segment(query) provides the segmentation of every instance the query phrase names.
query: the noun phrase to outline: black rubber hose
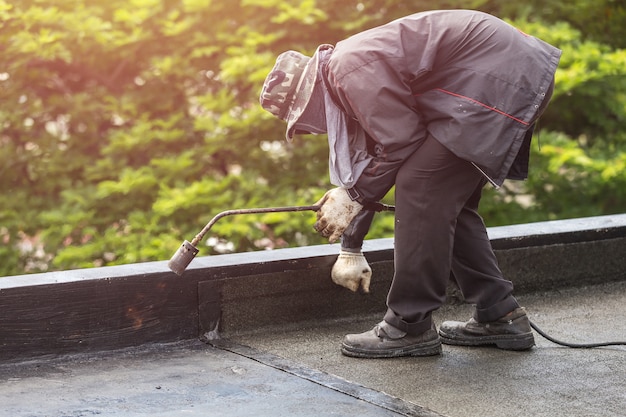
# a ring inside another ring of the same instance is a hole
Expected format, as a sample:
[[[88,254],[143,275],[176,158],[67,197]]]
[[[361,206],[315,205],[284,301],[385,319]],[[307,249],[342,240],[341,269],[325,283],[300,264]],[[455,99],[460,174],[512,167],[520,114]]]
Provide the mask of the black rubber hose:
[[[531,327],[539,334],[543,337],[552,342],[559,345],[568,347],[573,348],[592,348],[608,346],[626,345],[626,342],[611,342],[593,343],[589,343],[581,344],[564,342],[556,339],[550,336],[543,331],[535,324],[529,320]]]

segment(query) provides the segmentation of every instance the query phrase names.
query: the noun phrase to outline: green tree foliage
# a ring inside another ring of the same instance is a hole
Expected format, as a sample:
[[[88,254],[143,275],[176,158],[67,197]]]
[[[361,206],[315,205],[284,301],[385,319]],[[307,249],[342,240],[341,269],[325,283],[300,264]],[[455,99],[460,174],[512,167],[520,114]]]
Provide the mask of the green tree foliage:
[[[527,0],[523,2],[513,2],[502,0],[462,0],[456,2],[460,7],[480,9],[501,16],[505,16],[512,19],[522,19],[530,21],[535,21],[539,20],[550,23],[566,23],[584,35],[586,40],[591,40],[617,48],[626,48],[626,27],[624,23],[626,19],[626,3],[622,0]]]
[[[3,197],[0,207],[0,275],[168,259],[184,238],[191,239],[214,215],[226,209],[312,204],[329,188],[326,137],[304,136],[290,144],[284,141],[284,125],[258,106],[258,91],[277,54],[289,48],[312,54],[318,44],[336,42],[351,34],[406,14],[432,8],[470,7],[462,1],[322,0],[64,0],[0,0],[0,92],[0,187]],[[490,225],[624,211],[624,135],[622,128],[626,110],[623,45],[615,37],[623,32],[623,7],[609,0],[601,1],[607,24],[599,25],[590,16],[597,11],[591,1],[575,0],[587,14],[563,1],[548,1],[536,6],[476,0],[473,7],[514,19],[517,26],[564,49],[554,102],[542,121],[541,150],[534,149],[534,176],[525,184],[486,193],[485,216]],[[280,213],[231,217],[215,224],[201,254],[324,243],[312,230],[313,213]],[[393,227],[392,215],[380,214],[369,237],[389,236]]]
[[[335,24],[314,2],[189,0],[183,1],[139,0],[129,2],[75,1],[34,1],[2,2],[3,72],[0,87],[9,99],[2,102],[2,188],[10,197],[3,202],[2,218],[3,258],[12,260],[2,265],[4,273],[39,270],[49,259],[33,263],[34,252],[23,246],[31,243],[40,253],[53,255],[50,267],[57,269],[164,259],[178,247],[181,237],[193,236],[215,213],[237,207],[308,204],[320,197],[327,186],[325,167],[326,153],[323,140],[304,140],[288,146],[282,140],[284,127],[258,106],[258,91],[279,47],[312,50],[318,40],[337,32]],[[227,237],[239,249],[285,245],[289,242],[308,243],[318,238],[310,232],[310,217],[281,215],[251,216],[216,225],[215,233]]]

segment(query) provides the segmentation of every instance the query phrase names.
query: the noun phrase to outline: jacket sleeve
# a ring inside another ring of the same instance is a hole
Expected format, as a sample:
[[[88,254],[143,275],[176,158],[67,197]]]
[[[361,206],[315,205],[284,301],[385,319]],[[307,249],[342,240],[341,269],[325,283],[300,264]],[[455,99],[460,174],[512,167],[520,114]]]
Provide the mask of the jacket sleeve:
[[[415,101],[406,77],[397,68],[405,67],[403,63],[379,59],[360,66],[339,79],[333,78],[332,65],[328,76],[331,87],[348,115],[353,118],[367,134],[371,142],[369,148],[373,158],[357,182],[355,187],[363,198],[374,201],[381,199],[394,184],[397,171],[402,164],[419,146],[424,140],[426,132],[419,114],[416,110]]]

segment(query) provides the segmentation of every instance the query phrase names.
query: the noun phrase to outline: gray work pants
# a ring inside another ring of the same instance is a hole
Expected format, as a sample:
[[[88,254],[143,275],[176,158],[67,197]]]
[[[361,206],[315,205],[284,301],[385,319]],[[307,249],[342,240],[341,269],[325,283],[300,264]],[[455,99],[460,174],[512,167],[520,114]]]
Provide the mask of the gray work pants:
[[[487,234],[485,225],[477,210],[485,180],[481,173],[470,163],[457,157],[429,135],[422,145],[403,164],[396,177],[395,203],[394,276],[387,300],[388,309],[384,319],[390,324],[410,334],[419,334],[432,327],[431,313],[445,302],[447,285],[452,272],[466,301],[476,305],[475,319],[483,322],[496,320],[519,306],[512,294],[513,284],[504,278],[499,268]]]

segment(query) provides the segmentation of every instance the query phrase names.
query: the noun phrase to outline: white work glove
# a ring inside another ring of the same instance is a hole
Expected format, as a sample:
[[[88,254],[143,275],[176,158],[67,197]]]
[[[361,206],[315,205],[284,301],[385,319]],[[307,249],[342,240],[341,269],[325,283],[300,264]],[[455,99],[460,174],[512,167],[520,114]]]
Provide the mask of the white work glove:
[[[317,220],[313,228],[321,235],[328,238],[331,244],[338,240],[354,218],[363,208],[362,204],[352,200],[345,189],[341,188],[337,188],[329,190],[316,204],[321,206],[317,213]]]
[[[366,259],[363,255],[361,251],[357,252],[352,252],[341,250],[339,255],[331,271],[331,277],[333,282],[350,290],[356,292],[360,285],[365,293],[369,293],[369,289],[372,273],[372,271]]]

